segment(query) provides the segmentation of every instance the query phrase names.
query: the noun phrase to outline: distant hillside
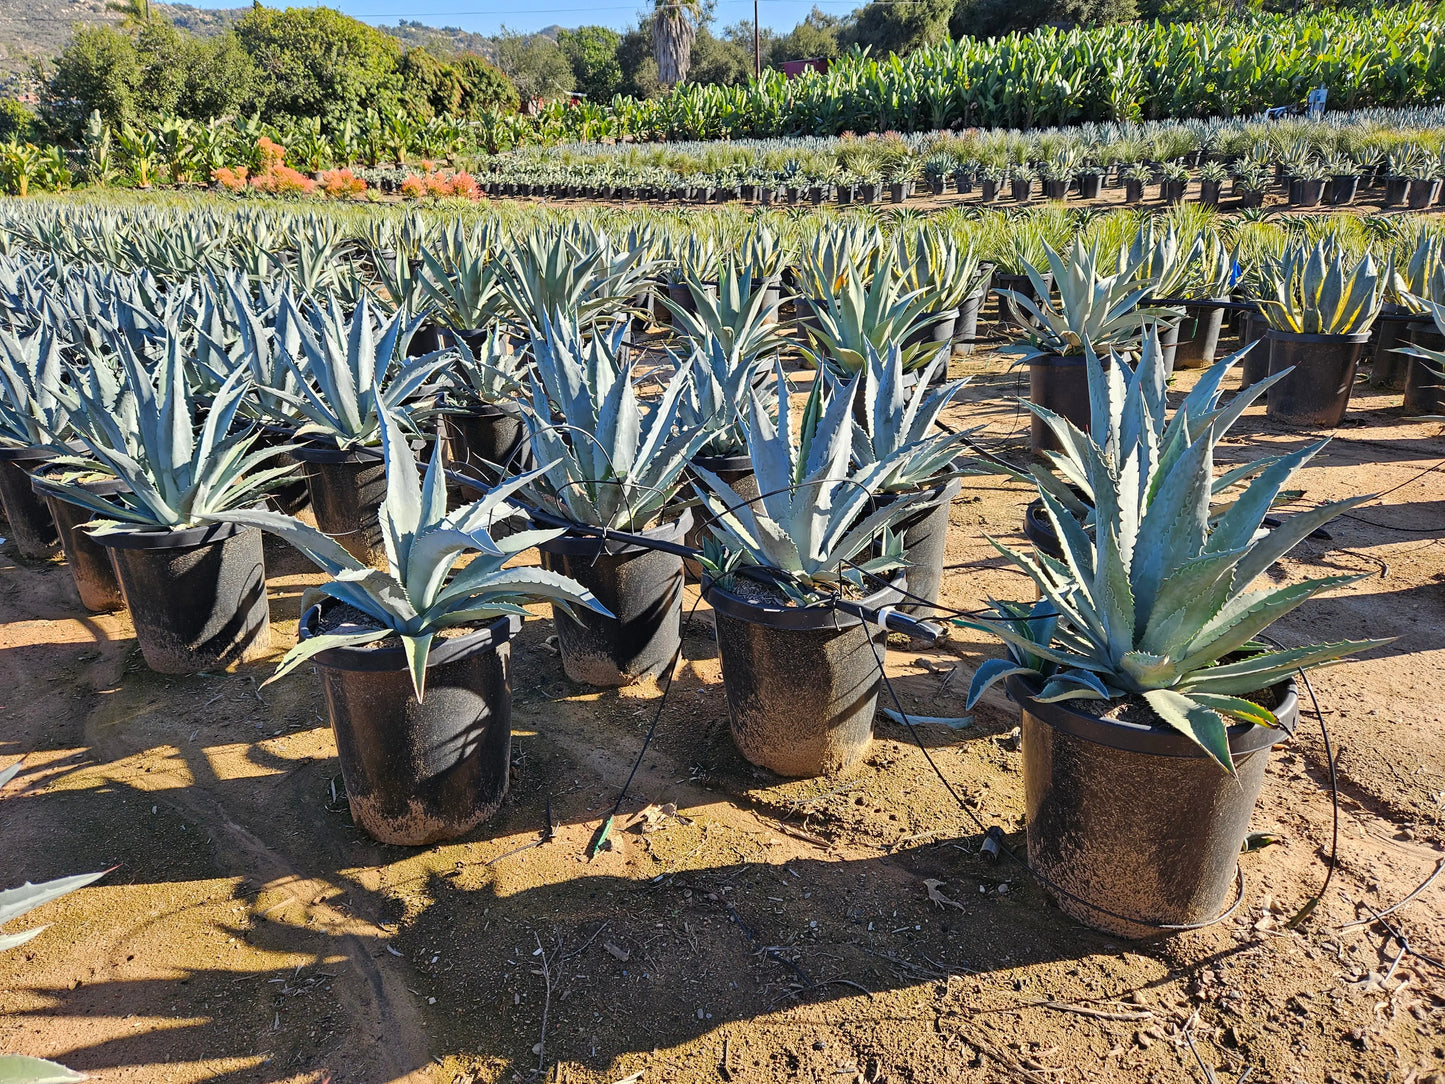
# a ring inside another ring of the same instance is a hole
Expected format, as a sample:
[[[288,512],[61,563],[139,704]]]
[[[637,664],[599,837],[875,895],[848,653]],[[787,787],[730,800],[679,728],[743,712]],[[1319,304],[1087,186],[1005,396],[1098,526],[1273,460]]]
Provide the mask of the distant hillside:
[[[31,61],[59,53],[75,24],[119,23],[121,15],[106,10],[106,0],[0,0],[0,85],[6,77],[28,72]],[[423,46],[442,56],[471,51],[490,57],[493,51],[488,37],[452,27],[436,28],[414,21],[403,21],[398,25],[377,27],[409,46]],[[220,33],[244,15],[249,8],[203,9],[187,4],[156,3],[154,7],[179,27],[201,35]],[[553,26],[539,32],[554,39],[560,27]]]

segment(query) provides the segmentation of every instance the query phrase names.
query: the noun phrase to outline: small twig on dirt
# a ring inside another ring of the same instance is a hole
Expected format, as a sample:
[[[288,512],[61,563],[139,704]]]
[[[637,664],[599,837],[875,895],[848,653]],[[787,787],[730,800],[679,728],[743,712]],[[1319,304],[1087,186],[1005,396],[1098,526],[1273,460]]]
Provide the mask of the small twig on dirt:
[[[1150,1010],[1124,1011],[1111,1011],[1053,1001],[1034,1002],[1038,1006],[1057,1011],[1074,1013],[1080,1015],[1114,1021],[1139,1021],[1152,1019],[1154,1015]]]
[[[1340,932],[1360,926],[1368,925],[1399,910],[1411,902],[1430,887],[1445,868],[1445,857],[1438,861],[1430,875],[1415,889],[1398,902],[1382,911],[1372,912],[1375,917],[1357,920],[1335,927],[1336,932]]]
[[[725,1036],[724,1039],[721,1057],[718,1067],[719,1074],[724,1081],[729,1081],[733,1078],[729,1065],[729,1049],[730,1043],[729,1038]]]
[[[578,949],[562,957],[563,961],[575,958],[585,951],[609,925],[609,921],[604,921],[599,926],[592,936]]]
[[[1387,578],[1389,573],[1389,566],[1385,560],[1373,555],[1354,550],[1341,548],[1334,552],[1346,554],[1377,564],[1380,570],[1379,574],[1381,579]]]
[[[551,808],[550,794],[546,801],[546,825],[538,839],[520,846],[486,861],[482,864],[489,867],[507,858],[531,849],[539,847],[553,840],[555,836],[555,831]]]
[[[1218,1084],[1217,1078],[1213,1071],[1205,1064],[1198,1052],[1192,1037],[1192,1029],[1196,1019],[1192,1016],[1190,1021],[1186,1025],[1182,1033],[1194,1058],[1204,1075],[1207,1084]]]
[[[810,977],[796,964],[788,960],[771,947],[760,945],[756,936],[753,932],[743,921],[734,906],[730,903],[725,903],[730,917],[737,925],[755,951],[759,951],[775,962],[787,968],[796,974],[805,987],[811,987],[815,985]]]
[[[265,706],[269,706],[260,693],[260,684],[254,675],[248,675],[247,679],[253,686],[253,692],[258,702]]]
[[[535,1048],[539,1059],[535,1075],[541,1075],[545,1066],[545,1049],[552,984],[548,957],[538,935],[534,932],[540,957],[544,982],[544,1004],[541,1022],[541,1033],[539,1041]],[[559,937],[557,952],[561,951],[561,942]]]

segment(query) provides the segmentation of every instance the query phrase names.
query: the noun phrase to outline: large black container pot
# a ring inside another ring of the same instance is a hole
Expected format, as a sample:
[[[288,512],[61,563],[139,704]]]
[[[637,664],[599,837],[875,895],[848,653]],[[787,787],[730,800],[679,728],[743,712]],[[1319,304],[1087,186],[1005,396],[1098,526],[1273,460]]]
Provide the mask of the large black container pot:
[[[1060,561],[1064,560],[1062,545],[1055,527],[1046,510],[1042,499],[1036,499],[1027,506],[1024,521],[1024,535],[1039,553]]]
[[[690,463],[713,474],[731,487],[742,500],[753,500],[760,496],[752,461],[748,453],[727,456],[696,456]],[[684,544],[693,549],[701,549],[703,541],[708,535],[708,514],[705,508],[694,512],[692,522],[685,535]],[[695,559],[685,558],[684,563],[685,572],[690,579],[696,581],[701,577],[701,567]]]
[[[1369,333],[1338,335],[1295,334],[1271,329],[1266,337],[1269,353],[1269,374],[1273,375],[1290,368],[1291,372],[1271,387],[1268,395],[1267,416],[1288,426],[1334,427],[1340,424],[1346,413],[1360,355],[1369,338]]]
[[[96,540],[108,550],[147,665],[156,672],[170,674],[192,673],[260,659],[270,652],[270,629],[261,533],[257,528],[220,524],[175,530],[138,530],[99,536]]]
[[[1183,203],[1187,192],[1188,180],[1181,181],[1163,181],[1161,187],[1161,195],[1168,204],[1175,205]]]
[[[1441,181],[1433,179],[1417,179],[1409,180],[1406,196],[1406,203],[1408,208],[1414,210],[1421,210],[1429,207],[1435,200],[1440,188]]]
[[[1126,178],[1124,182],[1126,202],[1131,204],[1143,202],[1144,196],[1144,180],[1135,178]]]
[[[1399,352],[1397,348],[1406,345],[1406,320],[1385,318],[1401,314],[1402,309],[1398,304],[1386,303],[1376,324],[1371,383],[1374,387],[1400,390],[1404,388],[1409,366],[1409,356]]]
[[[1028,274],[994,271],[991,288],[998,296],[999,318],[1005,326],[1015,327],[1020,326],[1010,306],[1011,299],[1004,296],[1003,291],[1010,290],[1037,303],[1040,299],[1031,279]],[[1053,277],[1051,272],[1043,276],[1045,285],[1052,289]]]
[[[684,581],[682,557],[658,550],[580,535],[566,535],[540,545],[543,567],[567,575],[591,591],[612,616],[575,607],[571,616],[554,604],[553,613],[564,669],[571,680],[596,686],[624,686],[663,674],[679,651],[681,640],[681,607]],[[692,521],[690,510],[677,520],[639,533],[665,542],[681,544]],[[541,527],[558,523],[539,517]]]
[[[1103,175],[1097,172],[1080,174],[1076,179],[1080,198],[1086,200],[1091,200],[1099,198],[1103,181]]]
[[[1072,356],[1045,355],[1032,358],[1028,361],[1030,402],[1043,407],[1072,422],[1085,433],[1089,432],[1091,411],[1088,388],[1086,359],[1084,355]],[[1030,427],[1031,447],[1034,454],[1062,450],[1059,442],[1044,421],[1036,415],[1031,415]]]
[[[506,615],[460,636],[435,639],[428,658],[423,699],[418,703],[401,645],[328,648],[314,657],[323,685],[352,817],[357,825],[382,843],[418,846],[460,836],[496,812],[507,793],[511,734],[511,640],[521,628],[521,618]],[[318,606],[303,617],[302,639],[317,635],[322,624]]]
[[[955,478],[928,490],[923,500],[914,505],[912,510],[891,528],[901,541],[907,568],[908,597],[896,607],[900,611],[925,618],[935,616],[934,605],[939,601],[945,563],[950,510],[961,489],[961,479]]]
[[[1442,366],[1418,357],[1408,356],[1404,393],[1404,406],[1406,413],[1433,415],[1442,413],[1442,403],[1445,380],[1436,373]],[[1407,335],[1410,343],[1437,351],[1445,350],[1445,342],[1432,321],[1422,321],[1407,325]]]
[[[34,560],[45,559],[53,553],[58,541],[56,526],[45,503],[33,490],[30,473],[55,456],[54,452],[26,448],[0,448],[0,500],[9,524],[8,534],[22,557]]]
[[[1171,728],[1102,719],[1071,707],[1070,702],[1041,703],[1033,698],[1038,688],[1017,676],[1008,678],[1008,692],[1021,707],[1021,735],[1029,864],[1046,879],[1061,910],[1083,923],[1115,935],[1132,938],[1158,937],[1170,931],[1158,928],[1208,923],[1231,905],[1237,877],[1237,863],[1264,777],[1270,747],[1291,731],[1298,715],[1294,681],[1274,687],[1275,713],[1284,725],[1279,730],[1248,724],[1229,727],[1229,744],[1236,771],[1232,777],[1190,740]]]
[[[1000,181],[986,178],[982,180],[980,188],[980,196],[981,202],[989,203],[995,202],[998,198]]]
[[[1031,198],[1033,183],[1030,179],[1012,178],[1010,182],[1011,197],[1017,202],[1028,202]]]
[[[1265,317],[1257,311],[1250,311],[1245,313],[1241,335],[1241,347],[1251,347],[1240,364],[1241,378],[1241,390],[1265,379],[1269,374],[1269,343],[1264,339],[1269,329]]]
[[[1410,181],[1407,177],[1391,176],[1385,179],[1384,205],[1388,207],[1401,205],[1406,201],[1408,188]]]
[[[959,344],[963,354],[970,355],[975,352],[979,318],[988,291],[986,283],[973,293],[963,299],[960,306],[955,327],[955,342]]]
[[[1216,207],[1220,204],[1222,185],[1222,181],[1201,180],[1199,202],[1206,206]]]
[[[318,529],[331,536],[359,561],[380,568],[386,567],[385,549],[377,514],[386,492],[385,467],[379,450],[344,451],[333,447],[302,445],[292,453],[304,464],[310,502]]]
[[[1161,322],[1158,329],[1158,341],[1166,371],[1173,371],[1176,359],[1180,333],[1180,319],[1177,310],[1172,310],[1174,314],[1168,323]]]
[[[1356,175],[1335,175],[1332,179],[1330,195],[1330,202],[1335,205],[1346,205],[1352,203],[1356,197],[1360,178]]]
[[[817,314],[815,306],[812,300],[801,296],[794,299],[794,305],[795,319],[799,330],[805,337],[810,332],[822,331],[822,323]]]
[[[1215,361],[1224,317],[1224,309],[1217,306],[1197,304],[1184,306],[1184,315],[1177,329],[1177,345],[1173,363],[1173,369],[1196,369],[1209,366]]]
[[[1062,201],[1067,199],[1070,185],[1070,180],[1044,179],[1043,184],[1044,197],[1049,200]]]
[[[495,486],[504,475],[515,474],[526,469],[531,460],[525,413],[513,403],[500,404],[478,404],[462,412],[445,415],[449,459],[466,475],[477,478],[489,486]],[[474,487],[462,487],[474,500],[482,493]]]
[[[886,652],[885,628],[828,608],[800,608],[773,598],[750,598],[708,582],[703,593],[713,607],[724,686],[734,742],[746,760],[784,776],[809,777],[842,771],[858,763],[869,749],[881,677],[878,661]],[[890,587],[862,601],[862,606],[876,608],[898,602],[902,595]]]
[[[926,315],[920,324],[905,339],[903,344],[905,348],[920,344],[927,344],[934,349],[925,352],[924,364],[931,362],[938,351],[949,351],[956,335],[960,309],[950,309]],[[946,371],[942,375],[946,377]]]
[[[1291,180],[1289,199],[1292,206],[1311,207],[1318,206],[1323,199],[1325,182],[1322,178],[1317,180]]]
[[[34,490],[45,502],[57,529],[60,544],[83,606],[93,612],[109,612],[123,609],[125,604],[109,552],[92,538],[83,527],[97,517],[95,512],[42,489],[37,477]],[[115,479],[82,483],[85,490],[96,496],[107,497],[129,490],[125,483]]]

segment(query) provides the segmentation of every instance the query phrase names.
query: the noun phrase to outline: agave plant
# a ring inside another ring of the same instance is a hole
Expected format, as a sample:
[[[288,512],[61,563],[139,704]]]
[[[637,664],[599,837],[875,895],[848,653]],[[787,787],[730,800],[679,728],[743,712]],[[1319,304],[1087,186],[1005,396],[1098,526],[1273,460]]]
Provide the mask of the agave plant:
[[[503,299],[499,283],[501,272],[500,253],[490,230],[483,229],[467,232],[458,227],[450,236],[445,259],[428,246],[421,250],[425,271],[423,286],[426,296],[446,325],[457,332],[490,329],[502,315]]]
[[[396,411],[419,391],[427,380],[455,358],[455,353],[445,349],[408,360],[402,356],[413,326],[400,311],[377,327],[371,302],[363,295],[348,320],[336,298],[329,298],[326,305],[302,309],[283,296],[280,314],[294,332],[299,351],[285,357],[300,384],[299,393],[273,387],[268,390],[292,404],[307,421],[296,431],[298,439],[323,439],[343,449],[380,444],[382,409]],[[412,425],[409,413],[400,413]]]
[[[442,449],[435,444],[424,478],[419,474],[414,454],[395,415],[383,407],[381,425],[387,490],[378,515],[390,572],[362,564],[328,535],[291,517],[259,508],[220,512],[209,518],[256,527],[275,534],[297,548],[332,579],[307,593],[305,608],[321,598],[332,598],[363,613],[371,626],[357,632],[324,633],[301,641],[286,654],[270,681],[284,676],[322,650],[342,646],[359,646],[397,637],[406,653],[416,697],[423,698],[427,662],[432,643],[449,628],[478,625],[505,614],[525,615],[524,605],[545,599],[569,609],[574,605],[607,613],[591,593],[566,576],[536,567],[505,568],[507,562],[527,549],[562,534],[555,530],[521,530],[499,541],[490,534],[495,523],[516,513],[505,502],[513,493],[536,479],[537,471],[511,479],[472,503],[448,514]],[[465,568],[455,569],[462,555],[474,554]]]
[[[1323,239],[1312,246],[1291,242],[1276,258],[1264,257],[1258,269],[1260,286],[1257,301],[1269,326],[1275,330],[1299,334],[1351,334],[1368,332],[1380,311],[1386,279],[1370,254],[1355,260],[1337,245]]]
[[[1272,623],[1319,593],[1354,582],[1361,576],[1325,576],[1281,588],[1252,588],[1270,566],[1319,525],[1369,499],[1362,497],[1324,504],[1267,530],[1263,520],[1283,487],[1327,442],[1318,442],[1266,463],[1222,514],[1212,515],[1214,451],[1224,415],[1196,426],[1182,409],[1161,430],[1156,419],[1163,393],[1146,395],[1146,382],[1125,383],[1121,364],[1105,368],[1088,356],[1091,399],[1105,422],[1094,428],[1102,443],[1046,410],[1033,406],[1082,464],[1095,512],[1092,536],[1049,486],[1039,485],[1039,495],[1060,539],[1064,560],[1015,552],[995,542],[996,549],[1033,579],[1048,608],[1023,616],[1018,607],[1000,607],[1001,622],[970,626],[994,634],[1010,646],[1010,657],[980,666],[970,690],[970,704],[991,684],[1013,673],[1037,678],[1040,701],[1144,699],[1162,722],[1193,740],[1225,769],[1233,771],[1227,736],[1228,719],[1272,726],[1278,721],[1259,695],[1301,668],[1327,664],[1382,641],[1343,642],[1285,649],[1266,647],[1259,639]]]
[[[486,336],[457,341],[455,348],[457,360],[443,372],[441,381],[449,400],[469,405],[508,403],[527,393],[530,367],[526,351],[518,348],[509,335],[499,327]]]
[[[776,352],[787,340],[781,333],[769,307],[766,290],[756,289],[753,272],[739,269],[730,262],[721,267],[715,291],[690,270],[682,278],[694,302],[695,313],[667,298],[662,299],[671,312],[673,330],[699,347],[712,343],[717,343],[736,364],[745,365],[765,354]]]
[[[59,341],[49,328],[43,326],[25,336],[0,327],[0,444],[23,448],[45,447],[64,437],[69,427],[68,414],[62,390],[63,372]]]
[[[1078,356],[1090,352],[1097,354],[1137,348],[1146,319],[1163,313],[1139,307],[1153,291],[1152,281],[1138,282],[1141,259],[1121,250],[1111,270],[1101,260],[1098,243],[1088,246],[1077,238],[1065,258],[1045,242],[1043,246],[1059,300],[1055,302],[1042,272],[1029,262],[1023,265],[1038,299],[1010,290],[1002,291],[1023,328],[1025,343],[1016,349],[1025,359],[1043,355]]]
[[[667,383],[660,398],[643,407],[633,386],[629,367],[619,360],[621,326],[613,334],[585,337],[577,322],[548,322],[531,344],[537,373],[531,377],[532,409],[539,423],[532,430],[534,460],[550,465],[534,474],[523,492],[542,508],[571,522],[629,530],[652,526],[680,488],[684,468],[709,437],[702,425],[678,429],[682,401],[691,376],[685,363]],[[560,427],[546,424],[556,410],[564,421]]]
[[[866,285],[859,275],[845,276],[835,294],[813,302],[817,326],[809,329],[814,342],[809,352],[818,367],[830,366],[843,373],[855,374],[867,364],[867,349],[884,350],[892,343],[904,344],[909,336],[927,322],[930,297],[927,291],[907,288],[894,273],[896,254],[891,250],[881,258],[877,271]],[[902,347],[905,364],[913,368],[937,350],[935,344],[920,342]]]
[[[145,358],[123,339],[118,342],[120,381],[113,386],[101,367],[93,367],[88,379],[77,379],[70,395],[70,419],[74,435],[89,451],[89,457],[62,457],[57,463],[103,472],[126,483],[128,491],[108,498],[92,494],[70,476],[39,482],[46,490],[97,513],[100,521],[91,534],[113,533],[140,528],[179,528],[203,524],[213,514],[257,502],[271,486],[294,472],[293,465],[262,469],[262,465],[285,448],[252,449],[257,436],[245,428],[231,431],[241,407],[251,391],[247,373],[238,369],[220,387],[200,423],[198,406],[186,382],[186,356],[178,337],[167,337],[152,373]]]
[[[669,354],[678,370],[686,369],[689,377],[684,394],[679,403],[678,424],[683,431],[700,428],[708,435],[698,453],[712,457],[740,455],[746,452],[746,417],[742,408],[763,370],[762,360],[756,356],[740,359],[726,348],[722,339],[708,334],[701,341],[692,343],[690,353],[685,359]]]
[[[692,468],[703,484],[696,488],[710,516],[711,537],[705,541],[702,563],[710,576],[725,585],[743,566],[767,570],[777,586],[800,606],[820,602],[846,581],[861,587],[863,575],[892,571],[903,564],[901,541],[888,528],[909,513],[921,497],[906,494],[869,513],[867,504],[889,469],[881,463],[854,470],[850,463],[856,441],[852,412],[857,383],[824,400],[824,380],[815,381],[804,409],[798,436],[793,436],[788,383],[780,365],[775,366],[777,418],[772,417],[770,400],[755,388],[750,392],[747,442],[761,497],[748,502],[715,474],[696,466]],[[880,552],[864,554],[881,539]]]

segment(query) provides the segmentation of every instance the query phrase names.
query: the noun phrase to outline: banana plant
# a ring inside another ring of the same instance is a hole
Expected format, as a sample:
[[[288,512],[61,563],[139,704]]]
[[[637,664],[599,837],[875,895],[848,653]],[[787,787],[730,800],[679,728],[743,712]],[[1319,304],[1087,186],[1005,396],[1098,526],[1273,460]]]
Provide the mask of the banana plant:
[[[918,493],[902,496],[869,513],[868,504],[886,470],[877,464],[854,470],[850,462],[855,446],[853,411],[856,383],[825,400],[823,379],[815,381],[804,409],[798,434],[793,434],[788,384],[780,364],[775,365],[776,418],[772,416],[773,400],[756,387],[750,390],[747,444],[761,495],[748,502],[718,476],[694,465],[692,469],[702,483],[695,487],[709,516],[710,537],[705,541],[702,563],[709,576],[724,586],[745,567],[764,570],[779,589],[800,606],[822,602],[845,582],[863,588],[862,575],[892,571],[903,565],[901,540],[888,529],[912,510],[921,498]],[[863,555],[881,540],[880,553]]]
[[[620,332],[586,338],[576,319],[557,323],[546,320],[532,344],[536,373],[530,377],[532,408],[536,421],[530,438],[535,462],[550,464],[534,476],[522,493],[540,507],[571,522],[627,530],[643,529],[654,524],[681,487],[683,470],[710,435],[701,425],[678,429],[681,405],[691,374],[685,363],[666,384],[660,397],[644,407],[636,395],[629,367],[619,360]],[[563,420],[560,425],[547,424],[556,412]]]
[[[403,646],[418,702],[424,697],[427,662],[432,643],[448,629],[477,626],[502,615],[526,616],[525,605],[547,599],[568,611],[575,605],[611,616],[590,592],[565,575],[535,567],[505,568],[506,563],[531,547],[559,536],[562,530],[521,530],[498,541],[490,531],[516,512],[505,501],[542,472],[533,472],[508,480],[475,502],[448,514],[444,458],[440,442],[435,445],[424,478],[419,474],[415,457],[395,413],[383,407],[380,425],[387,491],[378,512],[389,572],[363,565],[332,538],[292,517],[258,508],[216,513],[211,519],[261,528],[289,542],[332,579],[306,593],[303,610],[328,597],[356,609],[368,618],[362,632],[324,632],[302,640],[288,652],[269,681],[283,677],[320,652],[334,647],[372,644],[395,638]],[[468,553],[471,561],[458,571],[457,564]],[[373,387],[372,396],[381,401],[381,391]]]
[[[344,450],[381,443],[381,409],[397,411],[418,393],[426,382],[457,356],[450,350],[439,350],[413,359],[404,358],[404,349],[414,327],[400,311],[378,325],[370,300],[363,294],[348,319],[334,296],[326,304],[302,308],[283,295],[279,312],[300,348],[296,354],[287,353],[284,358],[300,385],[300,393],[273,386],[267,390],[292,404],[306,420],[296,433],[298,439],[327,441]],[[402,412],[403,421],[414,427],[410,412]]]
[[[1039,496],[1060,540],[1063,559],[1017,552],[995,541],[994,548],[1033,580],[1055,621],[1018,621],[1018,608],[1000,607],[1001,621],[967,625],[1005,641],[1011,656],[981,665],[970,688],[969,706],[993,683],[1011,674],[1028,675],[1040,683],[1036,698],[1043,701],[1144,699],[1162,723],[1193,740],[1225,770],[1233,772],[1227,732],[1230,720],[1276,727],[1278,720],[1260,695],[1301,668],[1325,665],[1387,641],[1349,641],[1292,648],[1269,648],[1260,639],[1271,624],[1318,594],[1356,582],[1361,576],[1315,577],[1290,586],[1252,588],[1271,566],[1318,526],[1372,498],[1366,496],[1331,502],[1289,517],[1278,528],[1266,529],[1264,519],[1288,480],[1328,443],[1317,442],[1269,462],[1220,516],[1212,516],[1217,422],[1195,426],[1181,410],[1158,439],[1158,400],[1137,384],[1128,392],[1120,363],[1105,370],[1091,354],[1086,357],[1091,400],[1108,420],[1108,440],[1102,445],[1050,411],[1032,407],[1076,452],[1083,465],[1094,507],[1094,529],[1090,534],[1048,486],[1039,485]]]
[[[70,419],[75,438],[84,445],[90,457],[62,457],[57,463],[106,473],[126,483],[128,491],[111,497],[96,496],[73,481],[43,481],[45,490],[98,514],[99,522],[91,534],[109,534],[148,528],[176,529],[202,524],[210,514],[258,502],[270,486],[294,472],[294,466],[261,468],[283,448],[252,449],[256,436],[247,429],[231,430],[240,408],[251,391],[246,371],[237,369],[218,390],[201,420],[186,377],[187,358],[178,334],[167,334],[153,371],[148,359],[123,338],[116,343],[123,392],[98,382],[99,373],[75,379],[73,391],[52,387],[55,394],[70,397]]]

